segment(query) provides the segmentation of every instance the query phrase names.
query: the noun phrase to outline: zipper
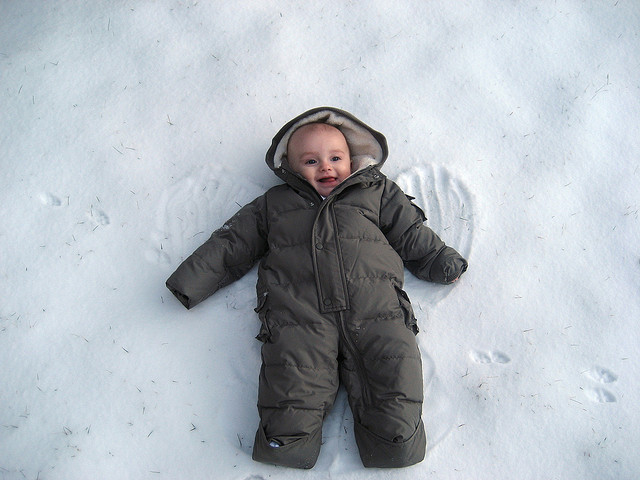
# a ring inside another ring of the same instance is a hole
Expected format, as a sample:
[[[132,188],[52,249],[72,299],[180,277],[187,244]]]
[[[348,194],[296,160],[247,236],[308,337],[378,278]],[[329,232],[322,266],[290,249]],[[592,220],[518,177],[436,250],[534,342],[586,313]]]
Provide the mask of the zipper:
[[[321,312],[326,314],[328,310],[323,310],[323,305],[332,307],[329,311],[338,311],[339,308],[346,309],[350,308],[346,277],[336,218],[334,208],[334,202],[335,198],[330,195],[319,206],[314,219],[311,234],[311,250],[318,300]],[[335,298],[327,297],[327,291],[323,288],[319,266],[317,247],[319,238],[322,242],[323,236],[317,233],[320,229],[319,224],[319,220],[322,214],[328,216],[334,232],[331,240],[335,241],[336,255],[338,259],[337,263],[339,282],[337,279],[333,289],[329,288],[329,292],[333,292],[336,296]],[[324,303],[327,299],[332,303]]]
[[[362,396],[364,407],[372,405],[371,393],[369,387],[366,371],[364,366],[364,362],[346,328],[346,321],[345,323],[343,312],[337,312],[340,333],[345,346],[354,360],[354,362],[359,380],[361,384]]]

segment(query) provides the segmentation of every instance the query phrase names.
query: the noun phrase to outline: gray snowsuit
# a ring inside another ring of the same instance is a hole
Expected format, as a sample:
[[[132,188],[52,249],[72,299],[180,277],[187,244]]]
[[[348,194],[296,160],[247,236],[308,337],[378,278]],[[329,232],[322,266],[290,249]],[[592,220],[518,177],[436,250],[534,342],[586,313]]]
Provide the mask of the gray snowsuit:
[[[426,437],[421,417],[423,386],[421,359],[415,336],[419,332],[410,302],[403,289],[404,267],[423,280],[451,284],[467,269],[467,262],[424,224],[425,216],[397,186],[379,171],[388,154],[385,137],[346,112],[326,106],[305,112],[285,125],[276,135],[266,157],[267,164],[284,182],[246,205],[178,267],[167,281],[167,286],[187,308],[191,308],[222,287],[243,276],[259,259],[256,311],[262,324],[257,338],[263,343],[258,400],[260,423],[255,439],[253,458],[258,461],[300,468],[312,468],[320,452],[322,421],[332,406],[340,383],[346,386],[355,424],[355,436],[363,464],[368,467],[402,467],[420,462],[425,457]],[[329,123],[343,132],[350,150],[354,172],[323,199],[305,179],[288,168],[286,160],[287,142],[293,132],[302,125],[315,122]]]

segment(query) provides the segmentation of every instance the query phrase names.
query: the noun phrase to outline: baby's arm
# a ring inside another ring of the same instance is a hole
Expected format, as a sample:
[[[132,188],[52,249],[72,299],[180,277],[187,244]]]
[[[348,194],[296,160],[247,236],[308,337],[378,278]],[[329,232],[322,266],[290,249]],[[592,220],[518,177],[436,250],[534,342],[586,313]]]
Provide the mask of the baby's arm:
[[[264,197],[263,195],[241,209],[219,229],[214,232],[209,239],[188,257],[167,280],[166,285],[182,304],[189,309],[201,302],[219,289],[240,278],[251,269],[257,259],[265,254],[267,247],[264,216]]]
[[[448,246],[428,227],[423,223],[426,219],[423,212],[415,205],[407,197],[395,183],[386,179],[385,191],[382,199],[380,225],[382,230],[392,246],[403,260],[408,270],[419,278],[429,281],[445,284],[453,283],[466,271],[468,263],[456,250]]]

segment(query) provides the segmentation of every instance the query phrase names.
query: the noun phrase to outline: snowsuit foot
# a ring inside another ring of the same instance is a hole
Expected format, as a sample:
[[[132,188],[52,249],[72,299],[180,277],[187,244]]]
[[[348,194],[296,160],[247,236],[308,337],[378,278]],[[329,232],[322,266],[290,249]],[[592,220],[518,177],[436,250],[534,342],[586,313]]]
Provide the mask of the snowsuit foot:
[[[322,434],[322,428],[317,429],[310,435],[306,434],[295,436],[288,436],[284,439],[287,443],[275,448],[266,437],[263,427],[261,426],[257,429],[252,458],[255,461],[294,468],[305,469],[311,469],[315,464],[320,451]]]
[[[396,468],[405,467],[419,463],[424,459],[426,448],[426,436],[423,424],[422,421],[412,436],[407,440],[400,442],[392,442],[373,433],[358,423],[354,424],[355,430],[355,436],[363,465],[370,468],[374,467],[381,468]]]

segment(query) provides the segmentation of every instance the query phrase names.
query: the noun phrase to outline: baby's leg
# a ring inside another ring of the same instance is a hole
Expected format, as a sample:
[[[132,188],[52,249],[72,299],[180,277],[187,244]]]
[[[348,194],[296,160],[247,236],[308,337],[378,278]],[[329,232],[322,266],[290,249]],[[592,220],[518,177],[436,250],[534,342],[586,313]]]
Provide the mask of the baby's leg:
[[[359,326],[355,356],[346,349],[341,375],[349,393],[349,400],[354,415],[356,440],[363,464],[368,467],[403,467],[423,461],[426,448],[426,436],[421,418],[423,394],[423,381],[420,355],[415,336],[402,319],[395,318],[368,322]]]
[[[258,407],[261,420],[254,443],[253,460],[297,468],[310,468],[314,466],[319,453],[322,437],[322,422],[334,402],[339,383],[337,362],[338,348],[337,331],[334,324],[325,321],[303,324],[271,321],[269,334],[262,348],[262,364],[259,384]]]

